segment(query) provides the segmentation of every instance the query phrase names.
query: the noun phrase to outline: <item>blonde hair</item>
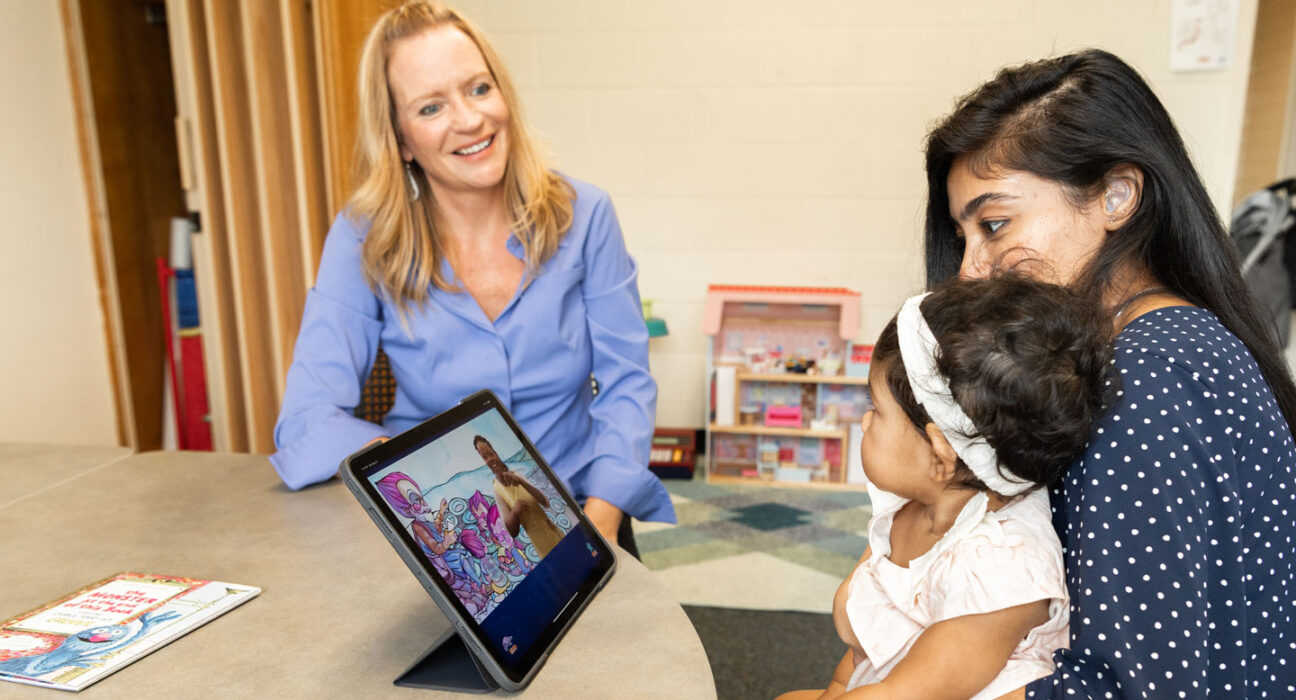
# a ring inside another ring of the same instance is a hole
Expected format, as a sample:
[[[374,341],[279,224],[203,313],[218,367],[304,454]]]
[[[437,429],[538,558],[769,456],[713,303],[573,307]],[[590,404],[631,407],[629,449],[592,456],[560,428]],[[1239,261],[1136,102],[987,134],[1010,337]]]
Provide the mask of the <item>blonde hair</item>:
[[[540,265],[553,255],[571,223],[573,190],[562,178],[550,171],[525,121],[515,88],[500,58],[483,34],[458,12],[434,2],[415,0],[384,13],[373,26],[363,46],[358,75],[359,106],[353,180],[355,187],[348,204],[353,216],[369,219],[371,226],[361,251],[364,276],[374,291],[388,293],[403,322],[411,307],[425,304],[431,284],[448,291],[452,288],[439,270],[443,253],[434,222],[435,201],[425,185],[422,195],[413,201],[407,186],[392,98],[387,77],[387,65],[395,43],[442,26],[453,26],[469,38],[478,48],[508,110],[509,151],[503,178],[506,206],[524,250],[528,277],[533,277]],[[422,170],[416,162],[410,164],[416,177],[422,180]]]

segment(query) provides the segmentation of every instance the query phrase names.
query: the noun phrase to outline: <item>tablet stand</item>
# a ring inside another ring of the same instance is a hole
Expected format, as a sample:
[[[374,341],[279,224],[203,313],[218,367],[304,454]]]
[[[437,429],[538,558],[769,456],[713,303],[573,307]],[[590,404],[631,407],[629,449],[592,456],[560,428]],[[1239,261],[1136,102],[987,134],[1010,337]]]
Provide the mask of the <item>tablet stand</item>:
[[[480,665],[452,627],[447,634],[437,641],[412,665],[408,668],[394,681],[394,685],[476,694],[488,693],[497,689],[498,685]]]

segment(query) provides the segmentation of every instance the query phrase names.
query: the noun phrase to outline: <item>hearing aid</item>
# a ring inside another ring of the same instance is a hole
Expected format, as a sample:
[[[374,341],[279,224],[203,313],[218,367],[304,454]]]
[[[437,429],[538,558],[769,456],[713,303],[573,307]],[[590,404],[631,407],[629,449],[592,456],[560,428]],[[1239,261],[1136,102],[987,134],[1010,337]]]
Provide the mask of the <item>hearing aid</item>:
[[[1133,194],[1133,187],[1129,181],[1124,178],[1114,180],[1110,183],[1104,193],[1104,208],[1106,213],[1110,215],[1115,214],[1118,209],[1130,200]]]

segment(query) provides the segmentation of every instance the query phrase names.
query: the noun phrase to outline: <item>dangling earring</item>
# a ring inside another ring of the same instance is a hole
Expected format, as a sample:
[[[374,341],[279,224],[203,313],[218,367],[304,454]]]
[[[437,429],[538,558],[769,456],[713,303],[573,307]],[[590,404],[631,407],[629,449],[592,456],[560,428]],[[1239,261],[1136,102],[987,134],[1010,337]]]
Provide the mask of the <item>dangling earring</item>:
[[[418,184],[417,179],[412,170],[411,164],[407,161],[405,164],[405,169],[409,186],[411,192],[409,198],[411,202],[419,200],[420,190]]]

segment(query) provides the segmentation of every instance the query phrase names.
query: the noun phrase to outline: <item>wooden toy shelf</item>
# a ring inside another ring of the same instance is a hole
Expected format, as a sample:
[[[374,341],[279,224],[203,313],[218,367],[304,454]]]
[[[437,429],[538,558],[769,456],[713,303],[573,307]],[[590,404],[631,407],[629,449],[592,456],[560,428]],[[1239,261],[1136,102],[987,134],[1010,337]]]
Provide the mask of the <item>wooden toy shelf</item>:
[[[816,384],[821,383],[847,385],[867,386],[868,382],[867,377],[832,376],[785,373],[754,373],[739,371],[735,375],[739,382],[745,381],[797,383],[809,383]]]
[[[832,439],[846,439],[847,430],[817,430],[806,428],[769,427],[757,425],[720,426],[712,423],[709,428],[713,433],[763,435],[798,437],[810,437]]]
[[[850,429],[869,407],[866,375],[842,373],[859,320],[859,294],[846,289],[735,287],[713,285],[708,292],[703,331],[711,337],[707,347],[707,389],[710,399],[706,435],[706,479],[716,482],[842,488],[862,488],[848,481],[850,446]],[[778,371],[786,366],[811,371]]]

